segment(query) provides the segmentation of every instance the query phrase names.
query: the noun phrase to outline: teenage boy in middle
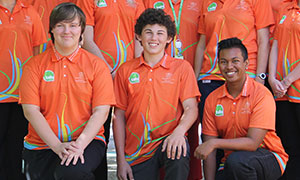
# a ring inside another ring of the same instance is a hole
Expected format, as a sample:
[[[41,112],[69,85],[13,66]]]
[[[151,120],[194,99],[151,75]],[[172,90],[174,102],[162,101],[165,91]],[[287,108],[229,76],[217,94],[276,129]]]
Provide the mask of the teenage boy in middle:
[[[123,64],[118,70],[114,81],[117,105],[115,111],[115,117],[113,122],[114,137],[117,153],[118,179],[152,180],[159,179],[159,169],[163,166],[165,173],[165,179],[179,180],[183,180],[187,179],[189,170],[189,146],[186,139],[186,133],[196,119],[198,114],[197,102],[200,97],[192,67],[187,61],[172,58],[164,52],[168,45],[172,40],[175,34],[175,26],[169,15],[165,14],[163,10],[153,9],[146,9],[138,19],[134,29],[137,37],[144,49],[144,51],[141,57]]]

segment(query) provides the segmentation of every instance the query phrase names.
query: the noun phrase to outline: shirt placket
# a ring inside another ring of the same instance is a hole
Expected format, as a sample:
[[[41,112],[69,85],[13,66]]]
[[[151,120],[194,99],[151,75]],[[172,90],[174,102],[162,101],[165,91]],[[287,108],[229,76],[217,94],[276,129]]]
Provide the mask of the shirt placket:
[[[232,112],[231,114],[233,122],[232,127],[233,125],[233,137],[236,138],[237,134],[237,111],[236,113],[237,109],[237,104],[236,100],[232,100],[231,108]]]
[[[61,66],[62,77],[62,81],[60,82],[62,82],[61,86],[63,91],[66,92],[67,84],[68,84],[69,72],[68,68],[69,64],[67,58],[65,57],[63,57],[61,61],[62,61]]]

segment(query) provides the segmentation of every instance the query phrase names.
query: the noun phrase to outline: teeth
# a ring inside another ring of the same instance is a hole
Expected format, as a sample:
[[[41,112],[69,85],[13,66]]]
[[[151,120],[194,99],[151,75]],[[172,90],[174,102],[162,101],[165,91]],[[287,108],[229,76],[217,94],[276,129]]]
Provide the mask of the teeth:
[[[158,46],[158,44],[154,43],[156,44],[153,43],[148,44],[151,46]]]
[[[227,72],[228,75],[231,75],[235,73],[236,72]]]

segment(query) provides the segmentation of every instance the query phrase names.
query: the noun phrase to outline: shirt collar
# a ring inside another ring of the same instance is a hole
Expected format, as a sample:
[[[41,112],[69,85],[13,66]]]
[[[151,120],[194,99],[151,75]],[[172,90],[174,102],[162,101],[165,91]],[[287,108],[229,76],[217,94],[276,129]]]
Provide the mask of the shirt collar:
[[[76,59],[78,58],[75,58],[79,51],[81,47],[79,45],[77,48],[73,53],[67,56],[63,56],[56,50],[54,45],[52,46],[53,50],[52,61],[55,62],[57,62],[63,60],[65,58],[71,62],[76,63]]]
[[[170,62],[171,58],[166,52],[165,55],[163,57],[153,68],[155,68],[159,66],[160,66],[167,69],[170,68]],[[143,54],[139,57],[139,61],[140,61],[138,65],[139,66],[143,65],[150,66],[145,62]]]
[[[250,84],[253,80],[247,75],[246,76],[246,80],[243,86],[242,92],[237,96],[237,98],[241,96],[244,96],[245,97],[250,95],[250,87],[249,82]],[[225,83],[222,87],[223,90],[221,91],[224,92],[220,94],[219,97],[220,98],[227,96],[227,97],[232,98],[232,97],[229,93],[226,87],[226,83],[227,85],[226,81]]]
[[[13,10],[14,11],[10,13],[15,13],[21,10],[22,8],[27,7],[28,7],[27,4],[24,3],[20,0],[16,0],[16,2],[15,6]],[[1,4],[0,6],[3,7]]]
[[[299,8],[297,0],[289,0],[292,2],[288,5],[287,9],[289,10],[296,9],[300,10],[300,8]],[[286,1],[287,1],[288,0],[286,0]]]

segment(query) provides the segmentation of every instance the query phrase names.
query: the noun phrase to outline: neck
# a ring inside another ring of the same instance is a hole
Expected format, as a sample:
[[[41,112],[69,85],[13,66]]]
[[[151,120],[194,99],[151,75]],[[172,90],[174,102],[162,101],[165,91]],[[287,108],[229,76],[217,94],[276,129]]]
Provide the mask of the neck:
[[[54,45],[56,50],[60,55],[64,56],[68,56],[72,54],[77,48],[78,46],[70,48],[66,49],[68,48],[63,48],[63,49],[59,46],[58,45]]]
[[[246,78],[245,76],[242,82],[232,82],[234,83],[227,82],[227,86],[226,87],[230,95],[234,98],[235,98],[242,92],[246,79]]]
[[[16,0],[0,0],[0,5],[1,5],[6,8],[10,10],[10,12],[12,12],[14,7],[16,3]]]
[[[173,0],[174,3],[177,3],[179,1],[177,0]]]
[[[156,65],[156,64],[160,62],[160,61],[164,56],[164,51],[161,52],[161,53],[153,55],[146,52],[144,52],[144,59],[147,64],[152,67]]]

